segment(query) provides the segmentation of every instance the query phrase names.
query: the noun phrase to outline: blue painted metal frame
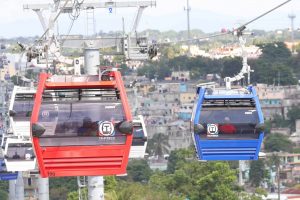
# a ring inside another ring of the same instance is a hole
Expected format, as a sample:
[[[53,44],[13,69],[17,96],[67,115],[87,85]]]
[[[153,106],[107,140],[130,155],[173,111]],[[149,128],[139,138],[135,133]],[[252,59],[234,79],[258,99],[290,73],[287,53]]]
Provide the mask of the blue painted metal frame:
[[[0,177],[0,181],[3,180],[3,181],[16,180],[18,176],[18,172],[9,172],[5,171],[4,166],[5,165],[4,160],[0,160],[0,172],[1,170]]]
[[[200,138],[200,134],[193,133],[193,137],[197,154],[199,160],[257,160],[260,150],[261,146],[264,136],[264,132],[260,132],[258,139],[250,139],[230,140],[209,140]],[[196,100],[197,104],[191,119],[192,123],[191,122],[192,128],[199,122],[202,106],[204,99],[254,99],[256,106],[256,111],[257,109],[259,123],[264,123],[263,115],[257,94],[255,90],[251,85],[247,88],[250,94],[234,95],[205,95],[206,89],[204,88],[197,88],[197,98]]]

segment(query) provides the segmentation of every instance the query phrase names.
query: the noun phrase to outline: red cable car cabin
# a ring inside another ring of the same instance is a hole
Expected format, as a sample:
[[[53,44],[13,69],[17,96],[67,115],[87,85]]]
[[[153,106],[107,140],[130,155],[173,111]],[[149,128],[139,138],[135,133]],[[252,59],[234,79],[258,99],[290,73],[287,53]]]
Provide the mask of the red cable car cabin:
[[[52,76],[41,72],[31,119],[31,133],[41,175],[43,177],[80,176],[109,175],[122,174],[126,173],[129,153],[132,142],[132,118],[127,100],[127,98],[120,72],[116,71],[110,71],[108,75],[104,76],[105,80],[101,81],[98,76],[72,76],[56,75]]]

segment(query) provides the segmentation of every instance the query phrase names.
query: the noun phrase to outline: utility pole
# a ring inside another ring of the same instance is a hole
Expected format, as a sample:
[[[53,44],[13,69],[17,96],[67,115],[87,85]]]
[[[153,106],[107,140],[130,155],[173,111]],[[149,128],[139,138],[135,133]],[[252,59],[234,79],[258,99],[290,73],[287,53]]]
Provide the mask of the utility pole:
[[[278,195],[278,200],[280,200],[280,194],[281,196],[280,191],[280,165],[276,166],[277,168],[277,181]]]
[[[292,52],[294,52],[294,20],[296,17],[296,15],[292,13],[288,15],[288,19],[289,17],[291,21],[291,36],[292,48]]]
[[[281,79],[280,75],[281,75],[279,70],[278,75],[278,86],[280,86],[280,77]]]
[[[187,0],[187,7],[183,9],[187,12],[187,26],[188,40],[188,53],[189,55],[191,51],[190,50],[190,41],[191,37],[190,32],[190,11],[191,9],[189,5],[189,0]]]

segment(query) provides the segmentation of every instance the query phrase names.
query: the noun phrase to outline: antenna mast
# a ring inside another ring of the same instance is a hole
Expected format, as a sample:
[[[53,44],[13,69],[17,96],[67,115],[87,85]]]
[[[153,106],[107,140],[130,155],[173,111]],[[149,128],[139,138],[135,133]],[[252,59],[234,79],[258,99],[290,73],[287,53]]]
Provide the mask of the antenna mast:
[[[189,0],[187,0],[187,7],[183,9],[187,12],[187,26],[188,40],[188,53],[189,55],[191,51],[190,50],[190,41],[191,37],[190,30],[190,11],[191,9],[189,5]]]
[[[292,52],[294,52],[294,20],[296,17],[296,15],[292,13],[288,15],[288,19],[289,17],[291,21],[291,36],[292,48]]]

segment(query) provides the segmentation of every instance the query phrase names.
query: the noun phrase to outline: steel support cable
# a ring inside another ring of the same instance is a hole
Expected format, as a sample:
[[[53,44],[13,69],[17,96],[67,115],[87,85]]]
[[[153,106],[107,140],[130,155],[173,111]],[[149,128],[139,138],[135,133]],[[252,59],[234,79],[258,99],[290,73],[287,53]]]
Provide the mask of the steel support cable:
[[[73,9],[75,9],[75,12],[73,16],[73,13],[69,14],[69,18],[71,19],[71,22],[68,29],[67,33],[65,37],[61,42],[61,45],[63,45],[65,41],[66,41],[69,36],[74,24],[75,20],[77,20],[80,14],[80,8],[81,6],[84,2],[84,0],[83,0],[80,2],[77,0],[75,0],[73,5]]]
[[[188,40],[182,40],[175,42],[166,42],[158,43],[158,45],[164,45],[172,43],[182,43],[194,41],[199,41],[216,37],[228,35],[226,34],[234,34],[236,30],[238,32],[237,34],[239,34],[239,32],[242,32],[246,27],[246,26],[255,21],[266,15],[282,6],[291,1],[292,0],[288,0],[280,4],[266,12],[253,19],[242,25],[236,29],[235,30],[222,33],[218,33],[210,35],[197,38]]]
[[[239,27],[244,27],[253,22],[257,20],[266,15],[282,6],[291,1],[292,0],[288,0],[284,2],[275,7],[264,13],[253,19],[246,23]]]

